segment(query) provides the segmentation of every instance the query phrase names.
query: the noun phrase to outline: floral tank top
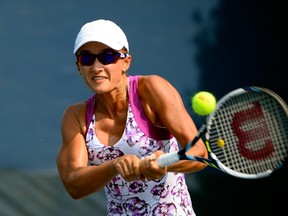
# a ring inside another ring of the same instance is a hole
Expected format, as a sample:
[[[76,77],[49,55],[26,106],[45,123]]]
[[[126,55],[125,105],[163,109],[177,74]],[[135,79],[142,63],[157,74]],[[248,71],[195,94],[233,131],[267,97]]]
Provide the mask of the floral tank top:
[[[195,215],[186,183],[184,173],[177,173],[169,172],[158,181],[139,181],[127,182],[119,175],[112,179],[104,188],[107,199],[107,211],[109,216],[124,216],[128,215],[139,216],[160,216],[164,215],[177,216]],[[161,150],[165,152],[172,152],[178,150],[178,144],[176,140],[166,129],[154,126],[145,114],[142,108],[140,99],[138,95],[138,76],[128,76],[129,82],[128,88],[129,102],[126,124],[123,134],[120,140],[112,146],[107,146],[100,143],[94,131],[95,126],[94,103],[94,95],[86,100],[87,105],[86,120],[87,125],[86,142],[88,152],[90,165],[98,165],[126,154],[133,154],[140,158],[148,156],[157,150]]]

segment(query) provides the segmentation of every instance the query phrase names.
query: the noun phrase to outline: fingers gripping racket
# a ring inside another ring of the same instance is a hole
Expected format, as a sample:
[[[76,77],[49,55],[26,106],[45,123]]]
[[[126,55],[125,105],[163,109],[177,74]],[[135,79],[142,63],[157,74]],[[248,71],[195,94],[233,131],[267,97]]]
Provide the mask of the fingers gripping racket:
[[[259,87],[248,87],[237,89],[229,93],[219,100],[214,111],[207,117],[206,122],[202,125],[194,139],[184,148],[178,152],[173,152],[162,155],[157,161],[160,166],[164,167],[175,163],[181,160],[189,160],[202,162],[236,177],[249,179],[266,177],[270,175],[284,164],[288,155],[288,111],[287,104],[276,94],[270,90]],[[205,142],[209,155],[208,159],[184,154],[205,134]]]

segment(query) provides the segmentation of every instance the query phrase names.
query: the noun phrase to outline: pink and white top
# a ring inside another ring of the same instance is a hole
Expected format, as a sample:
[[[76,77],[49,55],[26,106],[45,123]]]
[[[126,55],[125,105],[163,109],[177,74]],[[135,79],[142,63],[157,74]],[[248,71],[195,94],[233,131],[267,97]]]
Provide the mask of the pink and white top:
[[[128,91],[129,99],[129,104],[125,129],[120,140],[112,146],[107,146],[100,143],[95,133],[94,95],[86,100],[87,106],[86,118],[87,126],[86,143],[89,156],[89,163],[96,166],[108,161],[127,154],[133,154],[140,158],[148,156],[157,150],[161,150],[165,152],[169,152],[178,151],[178,144],[175,138],[166,129],[155,126],[148,118],[143,111],[138,93],[138,76],[129,76],[129,87]],[[181,215],[195,215],[186,183],[184,174],[170,172],[157,181],[139,181],[127,182],[119,175],[112,179],[104,188],[107,199],[107,210],[109,216],[122,215],[144,216],[172,215],[170,216]]]

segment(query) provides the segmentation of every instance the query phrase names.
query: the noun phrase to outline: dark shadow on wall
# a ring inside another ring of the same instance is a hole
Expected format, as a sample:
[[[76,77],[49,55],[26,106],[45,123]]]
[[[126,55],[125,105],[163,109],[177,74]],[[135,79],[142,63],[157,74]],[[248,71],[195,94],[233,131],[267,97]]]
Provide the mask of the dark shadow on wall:
[[[197,61],[202,74],[202,88],[212,90],[214,90],[219,98],[229,91],[242,86],[252,85],[261,86],[269,88],[277,93],[287,101],[288,99],[288,93],[287,89],[288,81],[286,77],[288,75],[287,46],[287,33],[283,31],[288,27],[288,14],[283,1],[263,0],[250,1],[246,0],[235,0],[233,1],[221,0],[218,9],[214,11],[211,15],[216,21],[215,44],[209,43],[205,34],[205,29],[195,39],[199,47],[199,53]]]
[[[287,7],[284,7],[284,1],[264,0],[266,1],[224,0],[220,2],[218,9],[211,14],[212,18],[216,20],[217,25],[214,43],[210,43],[207,39],[206,29],[204,29],[194,39],[199,46],[199,54],[197,58],[197,62],[201,73],[201,89],[213,92],[219,99],[228,92],[234,89],[244,86],[260,86],[268,88],[280,95],[287,103],[288,99],[288,79],[285,77],[288,75],[287,44],[287,34],[284,30],[287,28],[288,18]],[[271,177],[258,180],[245,180],[232,177],[218,171],[208,168],[198,173],[192,174],[200,184],[201,190],[198,192],[191,190],[195,211],[199,216],[220,215],[244,215],[248,216],[257,215],[283,215],[288,214],[287,196],[288,188],[288,167],[286,166]],[[198,14],[192,14],[193,22],[201,21]]]

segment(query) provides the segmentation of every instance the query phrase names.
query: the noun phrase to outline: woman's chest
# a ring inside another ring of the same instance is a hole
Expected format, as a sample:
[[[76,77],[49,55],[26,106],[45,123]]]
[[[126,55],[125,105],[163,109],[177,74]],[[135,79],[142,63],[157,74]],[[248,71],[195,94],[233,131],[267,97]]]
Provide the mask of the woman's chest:
[[[96,135],[101,144],[108,146],[111,146],[118,142],[122,136],[124,132],[126,124],[126,116],[121,117],[119,116],[113,119],[109,118],[96,118],[94,129]]]

